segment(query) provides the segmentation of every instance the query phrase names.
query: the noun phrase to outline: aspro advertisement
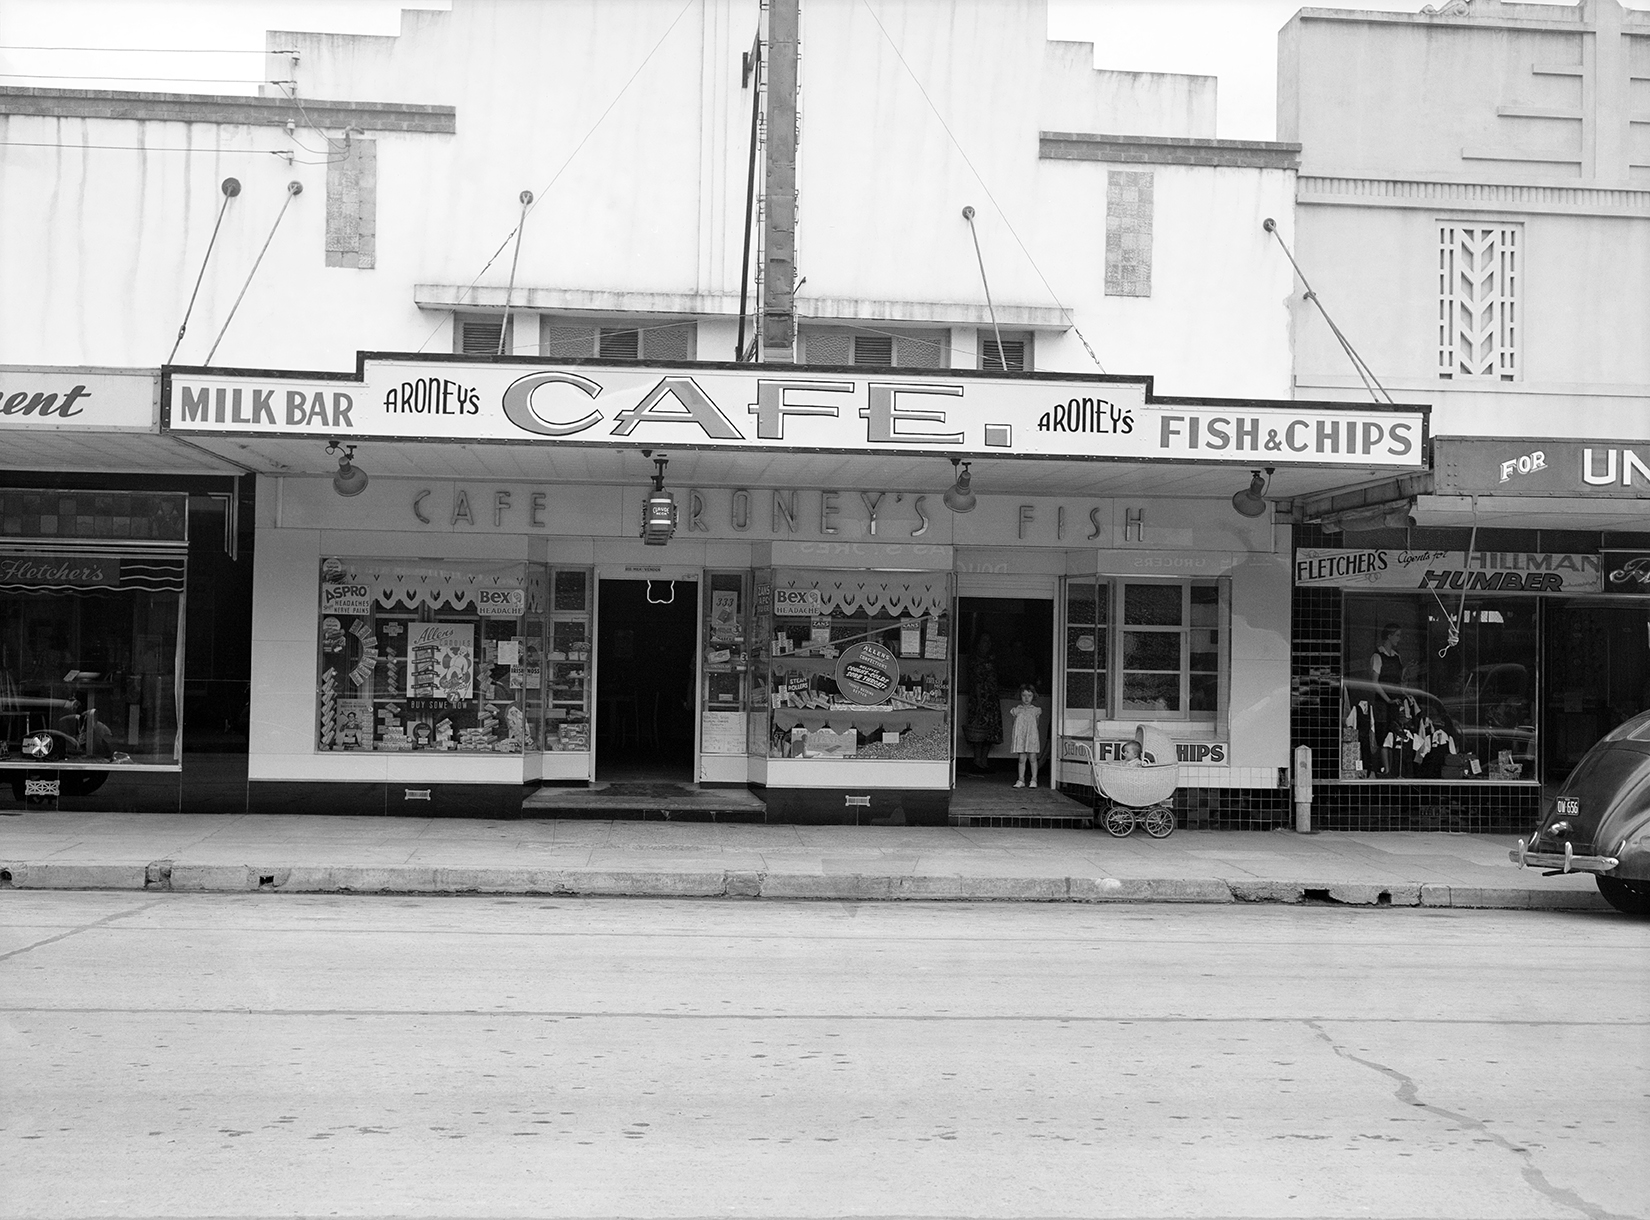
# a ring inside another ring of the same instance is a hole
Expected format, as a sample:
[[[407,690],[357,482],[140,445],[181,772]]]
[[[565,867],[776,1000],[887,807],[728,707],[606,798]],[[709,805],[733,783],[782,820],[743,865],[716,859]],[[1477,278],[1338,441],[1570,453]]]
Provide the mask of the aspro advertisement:
[[[204,436],[284,436],[347,440],[514,441],[576,445],[653,444],[677,447],[1227,462],[1248,467],[1295,464],[1420,468],[1425,464],[1426,408],[1362,408],[1282,402],[1148,399],[1145,380],[1106,377],[1002,378],[887,371],[864,375],[765,365],[626,366],[548,366],[363,357],[358,378],[294,374],[236,375],[180,368],[165,370],[162,430]]]

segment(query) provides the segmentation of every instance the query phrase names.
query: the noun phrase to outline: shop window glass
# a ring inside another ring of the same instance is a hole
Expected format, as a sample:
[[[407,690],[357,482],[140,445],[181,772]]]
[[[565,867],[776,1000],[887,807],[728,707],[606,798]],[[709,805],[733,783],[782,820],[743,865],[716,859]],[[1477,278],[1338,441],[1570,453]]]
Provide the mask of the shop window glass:
[[[846,758],[899,761],[948,761],[951,757],[950,575],[934,573],[778,570],[759,572],[757,590],[758,668],[767,690],[752,705],[768,707],[768,755],[774,758]]]
[[[1066,583],[1066,672],[1062,730],[1068,736],[1088,736],[1100,722],[1111,718],[1213,721],[1220,717],[1223,695],[1224,650],[1227,615],[1221,581],[1125,581],[1072,578]]]
[[[532,750],[588,749],[589,605],[574,610],[573,588],[589,589],[587,572],[564,584],[561,572],[537,565],[452,563],[433,566],[393,561],[328,557],[321,564],[317,714],[318,750],[443,751],[474,753],[520,753]]]
[[[8,489],[0,493],[0,768],[176,769],[181,765],[182,608],[187,579],[187,496],[182,494]]]
[[[1109,655],[1110,584],[1103,581],[1073,579],[1067,583],[1065,602],[1065,683],[1062,733],[1088,737],[1097,721],[1108,715],[1107,680]]]
[[[1341,780],[1527,782],[1538,780],[1537,703],[1538,643],[1536,598],[1428,598],[1351,594],[1344,598],[1340,776]]]
[[[708,572],[702,630],[703,674],[701,742],[702,753],[740,755],[747,753],[747,712],[750,705],[750,658],[749,651],[750,575],[745,572]]]

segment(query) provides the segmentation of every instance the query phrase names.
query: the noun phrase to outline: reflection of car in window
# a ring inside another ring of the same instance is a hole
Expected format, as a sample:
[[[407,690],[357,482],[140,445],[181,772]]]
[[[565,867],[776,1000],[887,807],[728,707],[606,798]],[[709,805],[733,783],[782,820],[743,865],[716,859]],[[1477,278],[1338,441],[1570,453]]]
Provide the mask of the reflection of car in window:
[[[1344,729],[1351,730],[1356,742],[1362,779],[1427,779],[1474,778],[1466,762],[1466,742],[1460,726],[1441,700],[1422,689],[1348,678],[1342,682],[1341,718]],[[1349,758],[1343,755],[1342,776],[1347,777]]]

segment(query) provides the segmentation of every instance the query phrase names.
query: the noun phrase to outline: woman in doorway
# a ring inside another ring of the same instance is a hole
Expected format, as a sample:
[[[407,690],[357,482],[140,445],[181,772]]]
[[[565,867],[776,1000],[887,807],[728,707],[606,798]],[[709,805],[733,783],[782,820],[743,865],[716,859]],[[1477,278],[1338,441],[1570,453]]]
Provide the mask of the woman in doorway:
[[[970,662],[970,700],[969,717],[964,726],[964,737],[973,747],[975,771],[983,773],[989,769],[988,761],[991,748],[1002,740],[1002,717],[995,655],[991,635],[982,633],[975,643]]]

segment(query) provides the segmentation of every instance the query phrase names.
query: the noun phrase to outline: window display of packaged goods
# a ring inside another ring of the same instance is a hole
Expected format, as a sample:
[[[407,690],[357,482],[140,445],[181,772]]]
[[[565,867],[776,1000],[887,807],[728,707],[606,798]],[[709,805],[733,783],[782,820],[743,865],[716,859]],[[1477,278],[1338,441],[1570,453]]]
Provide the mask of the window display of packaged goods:
[[[767,753],[774,758],[833,758],[940,761],[949,759],[951,718],[950,577],[945,573],[815,572],[782,569],[773,572],[766,612],[757,616],[765,637],[759,642],[757,671],[765,687],[769,726]]]
[[[751,573],[743,571],[707,571],[703,603],[704,620],[701,635],[701,751],[708,755],[742,755],[748,752],[747,712],[751,703],[750,678],[751,667],[749,618],[751,603]]]
[[[543,748],[552,752],[584,752],[590,749],[591,666],[592,660],[591,603],[592,578],[589,569],[555,567],[549,573],[552,591],[546,622],[547,637],[543,660],[545,694]]]
[[[321,750],[446,751],[473,753],[514,753],[563,748],[559,731],[551,738],[545,698],[546,606],[550,575],[541,565],[452,563],[435,567],[398,561],[328,557],[321,565],[316,747]],[[585,687],[564,683],[563,720],[576,703],[583,720]]]

